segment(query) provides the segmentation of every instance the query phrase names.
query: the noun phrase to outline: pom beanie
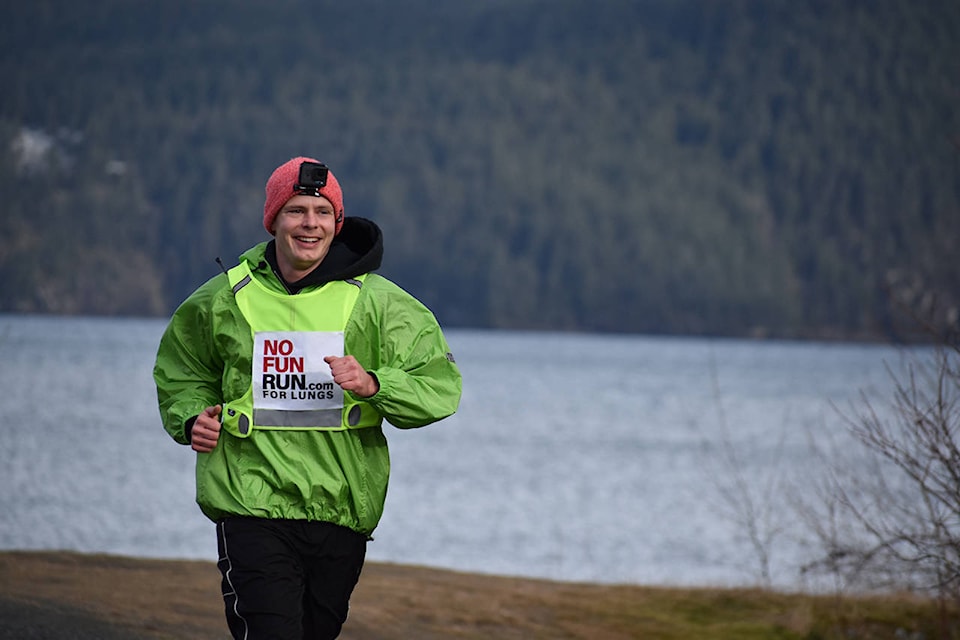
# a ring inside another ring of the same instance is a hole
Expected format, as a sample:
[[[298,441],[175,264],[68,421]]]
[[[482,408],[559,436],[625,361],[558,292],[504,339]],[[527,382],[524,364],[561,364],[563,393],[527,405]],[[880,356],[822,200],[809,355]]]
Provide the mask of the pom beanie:
[[[265,198],[263,225],[267,232],[273,235],[272,226],[277,214],[287,201],[296,195],[295,188],[299,178],[300,165],[304,162],[320,162],[314,159],[306,157],[296,157],[277,167],[268,179],[265,187],[266,199]],[[343,216],[344,210],[342,193],[339,183],[332,172],[328,172],[326,185],[320,189],[320,194],[332,203],[336,217],[335,235],[339,233],[343,224]]]

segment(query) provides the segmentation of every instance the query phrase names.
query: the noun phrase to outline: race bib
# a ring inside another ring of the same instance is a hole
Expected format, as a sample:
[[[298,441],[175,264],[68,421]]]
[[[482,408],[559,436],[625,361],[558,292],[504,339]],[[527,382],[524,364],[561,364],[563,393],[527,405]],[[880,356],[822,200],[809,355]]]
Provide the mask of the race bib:
[[[323,409],[342,409],[344,405],[343,389],[334,382],[328,364],[323,361],[325,356],[342,357],[344,351],[343,332],[256,332],[254,343],[253,366],[253,403],[255,409],[294,411],[313,411]]]

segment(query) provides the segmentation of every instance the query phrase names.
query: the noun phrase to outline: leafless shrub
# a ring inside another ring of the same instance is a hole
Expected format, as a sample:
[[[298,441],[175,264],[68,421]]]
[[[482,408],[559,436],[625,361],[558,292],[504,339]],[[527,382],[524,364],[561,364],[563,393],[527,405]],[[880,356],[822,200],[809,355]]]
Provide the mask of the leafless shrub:
[[[782,495],[785,490],[785,480],[781,464],[784,454],[785,432],[781,432],[771,457],[769,470],[762,479],[752,478],[747,475],[749,453],[742,450],[733,439],[724,405],[715,361],[711,357],[710,366],[712,390],[718,434],[705,449],[701,469],[706,475],[704,486],[709,489],[706,496],[717,515],[733,526],[750,552],[753,564],[749,570],[761,586],[771,587],[773,583],[773,568],[776,545],[787,529],[783,516]]]
[[[808,500],[797,505],[819,543],[820,555],[804,567],[805,572],[833,575],[839,585],[855,588],[908,589],[932,594],[943,602],[960,606],[960,369],[960,351],[942,345],[932,350],[917,350],[907,354],[901,374],[887,367],[894,384],[892,395],[883,407],[863,394],[857,407],[839,413],[845,422],[852,447],[842,451],[836,450],[815,492],[819,505]]]

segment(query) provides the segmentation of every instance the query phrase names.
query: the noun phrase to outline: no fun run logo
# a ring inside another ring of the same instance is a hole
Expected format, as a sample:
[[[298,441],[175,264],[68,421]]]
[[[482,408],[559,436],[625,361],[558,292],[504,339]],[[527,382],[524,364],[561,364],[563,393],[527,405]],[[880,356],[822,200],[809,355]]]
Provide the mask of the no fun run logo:
[[[297,350],[292,338],[263,338],[259,370],[261,395],[264,399],[301,401],[308,400],[332,400],[335,396],[335,383],[331,381],[327,365],[323,361],[323,353],[310,350]],[[319,362],[317,370],[311,371],[308,363]],[[315,350],[320,345],[307,345]],[[329,379],[317,379],[324,377]]]

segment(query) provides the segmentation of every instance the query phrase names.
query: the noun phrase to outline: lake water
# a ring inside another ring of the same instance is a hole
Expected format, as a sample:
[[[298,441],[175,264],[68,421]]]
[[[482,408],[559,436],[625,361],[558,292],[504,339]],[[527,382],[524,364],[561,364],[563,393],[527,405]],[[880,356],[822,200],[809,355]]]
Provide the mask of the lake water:
[[[750,492],[784,484],[803,487],[813,469],[810,443],[835,438],[845,429],[837,409],[857,404],[861,392],[881,401],[893,387],[885,365],[898,365],[900,352],[884,346],[657,337],[449,330],[447,335],[465,379],[461,409],[454,417],[420,430],[402,431],[385,425],[394,465],[385,515],[368,550],[370,560],[418,564],[461,570],[577,581],[674,585],[748,585],[757,581],[757,558],[722,495],[734,476],[744,478]],[[165,320],[0,315],[0,549],[61,549],[152,557],[216,560],[214,529],[194,505],[193,451],[171,441],[160,425],[150,369]],[[785,530],[770,547],[773,584],[792,589],[809,549],[778,496],[764,498],[772,517]],[[725,445],[731,457],[719,456]]]

